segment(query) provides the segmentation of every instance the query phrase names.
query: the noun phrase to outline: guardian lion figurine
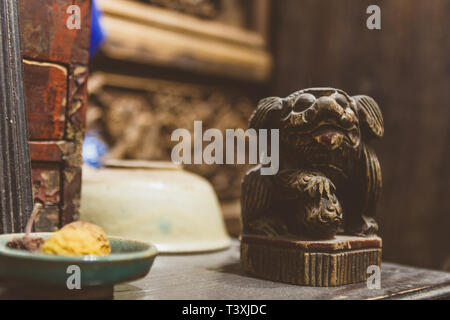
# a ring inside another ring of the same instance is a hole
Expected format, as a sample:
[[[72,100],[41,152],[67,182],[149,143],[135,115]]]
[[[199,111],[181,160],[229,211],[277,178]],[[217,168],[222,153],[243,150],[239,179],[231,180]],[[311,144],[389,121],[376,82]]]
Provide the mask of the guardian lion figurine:
[[[382,187],[382,179],[379,161],[369,142],[373,139],[381,138],[384,133],[384,125],[381,111],[374,99],[364,95],[350,96],[342,90],[330,88],[312,88],[298,91],[285,98],[272,97],[261,100],[250,120],[250,129],[279,129],[280,168],[274,176],[260,175],[261,165],[249,171],[243,181],[241,202],[242,206],[243,233],[270,237],[291,236],[301,239],[315,239],[322,240],[333,239],[337,233],[346,235],[363,236],[375,235],[378,230],[378,225],[375,219],[376,207]]]

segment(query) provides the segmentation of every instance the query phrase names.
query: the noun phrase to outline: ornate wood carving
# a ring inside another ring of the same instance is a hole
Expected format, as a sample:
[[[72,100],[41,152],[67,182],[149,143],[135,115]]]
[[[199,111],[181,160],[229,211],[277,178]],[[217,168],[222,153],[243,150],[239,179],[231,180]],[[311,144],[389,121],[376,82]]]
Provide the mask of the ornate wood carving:
[[[246,242],[245,236],[259,235],[267,238],[263,245],[267,250],[274,245],[273,239],[287,238],[300,243],[299,252],[303,255],[306,251],[300,248],[303,244],[307,249],[319,242],[317,254],[322,254],[327,240],[333,239],[337,233],[353,236],[374,236],[379,229],[375,219],[376,205],[380,194],[382,185],[380,166],[375,153],[368,143],[371,139],[383,137],[384,126],[381,112],[376,102],[368,96],[350,96],[342,90],[330,88],[312,88],[296,92],[285,98],[272,97],[261,100],[250,121],[250,127],[256,129],[280,129],[280,169],[273,177],[260,174],[261,165],[247,173],[242,186],[242,215],[244,236],[243,245],[243,263],[248,270],[261,275],[262,270],[277,279],[277,269],[258,265],[259,257],[263,252]],[[290,248],[284,248],[290,252],[284,252],[286,259],[280,263],[290,264],[291,258]],[[364,258],[364,251],[353,258],[359,261]],[[336,268],[337,260],[332,258],[332,267]],[[356,279],[364,278],[362,273]],[[299,284],[309,284],[302,282],[293,282]],[[370,245],[363,248],[374,248]]]
[[[0,137],[0,233],[22,232],[31,213],[33,202],[31,183],[31,172],[28,142],[28,132],[24,97],[22,60],[18,14],[17,1],[13,0],[2,0],[0,6]]]
[[[176,142],[172,142],[167,138],[177,128],[193,129],[193,121],[202,120],[205,128],[215,128],[224,131],[229,128],[244,128],[252,111],[252,101],[239,91],[216,86],[199,85],[137,77],[101,73],[97,72],[90,77],[91,92],[87,118],[87,130],[98,130],[110,147],[109,157],[113,159],[134,159],[171,161],[171,151]],[[239,199],[241,178],[249,167],[237,165],[224,166],[220,165],[187,165],[186,169],[201,175],[209,180],[213,185],[221,201],[234,201]]]
[[[259,172],[259,167],[249,172],[243,182],[242,200],[244,232],[272,236],[292,234],[296,236],[323,239],[332,239],[342,225],[344,233],[352,235],[374,235],[378,229],[375,219],[375,208],[381,189],[381,171],[377,157],[367,142],[383,136],[383,119],[379,107],[372,98],[365,96],[351,97],[342,91],[330,88],[317,88],[298,91],[286,98],[268,98],[261,101],[250,122],[250,127],[255,129],[268,128],[276,128],[280,130],[280,170],[275,176],[262,176]]]

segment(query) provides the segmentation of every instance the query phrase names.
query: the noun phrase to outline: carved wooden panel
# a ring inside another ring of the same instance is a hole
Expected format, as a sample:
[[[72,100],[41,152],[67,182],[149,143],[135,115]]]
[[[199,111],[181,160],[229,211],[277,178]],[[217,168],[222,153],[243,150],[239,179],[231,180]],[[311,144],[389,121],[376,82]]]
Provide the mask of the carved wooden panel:
[[[122,159],[162,160],[171,161],[171,153],[173,146],[178,142],[170,142],[171,133],[176,129],[185,128],[192,131],[194,121],[202,120],[204,129],[216,128],[224,132],[227,128],[246,128],[248,119],[254,108],[253,101],[242,92],[221,87],[196,85],[145,78],[129,77],[110,74],[96,73],[91,79],[92,83],[98,82],[102,83],[95,91],[91,92],[91,102],[88,115],[88,130],[99,130],[110,147],[109,158]],[[203,176],[211,181],[220,199],[228,201],[237,200],[240,195],[240,183],[247,167],[236,165],[188,165],[186,168]]]

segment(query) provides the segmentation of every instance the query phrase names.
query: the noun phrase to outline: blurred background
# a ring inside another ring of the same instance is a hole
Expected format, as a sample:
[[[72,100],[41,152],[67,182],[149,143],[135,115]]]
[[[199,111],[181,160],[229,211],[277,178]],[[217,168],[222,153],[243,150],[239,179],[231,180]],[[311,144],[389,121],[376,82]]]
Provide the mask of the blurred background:
[[[391,1],[363,0],[140,0],[97,0],[97,5],[103,13],[101,25],[106,37],[91,62],[89,84],[89,103],[87,111],[87,131],[97,133],[109,147],[108,157],[114,159],[170,160],[171,149],[170,134],[177,128],[193,129],[193,120],[202,120],[204,128],[247,128],[247,122],[259,99],[272,95],[285,96],[297,90],[314,86],[330,86],[340,88],[352,95],[365,94],[372,96],[380,105],[385,119],[385,137],[374,145],[383,169],[384,189],[378,212],[384,246],[383,260],[417,266],[450,270],[450,90],[450,36],[449,32],[450,0],[399,0]],[[207,178],[213,185],[220,199],[229,232],[236,237],[240,231],[240,182],[248,166],[207,166],[199,165],[186,168]],[[366,8],[373,3],[381,7],[381,30],[368,30]]]

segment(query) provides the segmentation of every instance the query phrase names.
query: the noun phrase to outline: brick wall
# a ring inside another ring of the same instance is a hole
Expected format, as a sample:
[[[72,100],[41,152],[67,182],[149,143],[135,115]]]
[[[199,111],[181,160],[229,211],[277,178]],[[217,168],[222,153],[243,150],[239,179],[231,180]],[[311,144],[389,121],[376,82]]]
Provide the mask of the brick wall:
[[[36,222],[36,231],[51,231],[77,218],[79,205],[81,186],[81,150],[85,124],[85,114],[87,99],[87,88],[90,28],[90,0],[19,0],[22,47],[24,62],[24,76],[32,169],[34,196],[45,202],[45,209]],[[65,24],[70,15],[65,12],[72,3],[81,8],[81,29],[68,29]]]

